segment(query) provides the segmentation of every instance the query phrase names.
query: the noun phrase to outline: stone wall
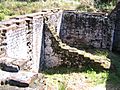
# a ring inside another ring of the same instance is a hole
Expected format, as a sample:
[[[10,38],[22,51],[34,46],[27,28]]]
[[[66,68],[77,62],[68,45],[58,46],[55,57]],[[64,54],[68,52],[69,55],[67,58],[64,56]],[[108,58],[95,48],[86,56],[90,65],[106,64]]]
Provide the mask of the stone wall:
[[[1,31],[2,31],[0,39],[1,39],[1,43],[0,41],[1,46],[0,47],[2,48],[1,51],[1,57],[8,57],[12,59],[10,60],[17,60],[18,66],[22,63],[19,62],[25,62],[24,65],[25,66],[19,67],[25,69],[25,70],[29,70],[33,71],[38,72],[39,69],[41,50],[43,34],[43,16],[42,18],[41,13],[36,13],[34,14],[21,16],[10,19],[11,20],[1,22]],[[14,61],[12,61],[8,63],[12,63]]]
[[[116,19],[111,18],[112,15],[116,15],[117,17],[117,14],[112,14],[109,18],[106,15],[102,14],[84,13],[80,13],[77,11],[70,11],[52,10],[44,11],[28,15],[20,16],[11,19],[7,21],[0,22],[0,66],[1,76],[5,75],[5,78],[1,77],[0,80],[1,83],[8,82],[8,84],[13,85],[28,87],[33,80],[38,77],[38,72],[47,68],[56,67],[62,65],[60,66],[72,67],[76,67],[80,69],[84,68],[89,67],[96,69],[105,70],[110,68],[111,64],[111,63],[110,59],[104,56],[101,56],[95,55],[91,53],[81,49],[91,48],[106,49],[112,49],[112,41],[114,45],[118,45],[116,50],[119,50],[119,45],[118,43],[120,39],[119,38],[119,17],[117,23],[115,23]],[[117,32],[118,33],[114,34],[114,38],[117,34],[117,42],[114,41],[116,41],[113,37],[114,29],[114,25],[115,27],[115,33],[117,29]],[[20,76],[21,77],[16,77],[16,76]]]
[[[81,67],[87,65],[89,65],[94,68],[103,68],[103,67],[107,69],[108,68],[110,67],[110,63],[108,59],[104,58],[95,58],[97,57],[89,53],[83,52],[85,51],[80,51],[79,49],[75,48],[76,46],[80,42],[77,42],[81,40],[79,40],[75,43],[77,44],[73,44],[73,46],[74,48],[70,47],[71,45],[70,43],[73,43],[79,38],[78,34],[76,34],[76,28],[72,28],[75,27],[78,25],[78,30],[77,28],[78,32],[80,30],[79,26],[80,28],[79,21],[78,24],[76,22],[73,22],[72,21],[73,20],[77,21],[76,20],[80,17],[71,19],[67,18],[65,19],[69,19],[68,21],[64,22],[64,20],[65,14],[61,12],[57,13],[57,15],[54,11],[53,13],[49,14],[45,20],[45,27],[44,25],[45,33],[45,63],[47,68],[61,65]],[[101,28],[104,28],[101,26],[100,25],[100,29],[98,27],[98,31],[97,29],[96,32],[94,32],[87,27],[83,27],[87,23],[85,19],[85,24],[81,26],[83,30],[85,28],[85,30],[81,32],[83,32],[87,29],[88,36],[85,37],[86,41],[87,39],[90,40],[91,38],[89,39],[89,35],[93,32],[93,34],[99,34],[99,33],[99,29],[102,32]],[[67,40],[63,37],[69,35],[70,34],[73,41],[71,41]],[[69,30],[74,29],[73,35],[71,35],[71,33],[72,31]],[[52,25],[54,28],[54,30],[52,32],[51,27]],[[103,39],[102,36],[100,37],[98,37],[98,39],[100,38],[100,40]],[[67,34],[63,33],[64,31],[68,31]],[[67,13],[68,16],[71,16],[70,12],[69,14]],[[92,27],[91,25],[92,29],[96,29],[93,26]],[[101,64],[101,59],[103,63],[104,61],[104,64]],[[64,41],[64,40],[68,41],[69,43],[65,42]],[[84,45],[87,45],[87,42],[85,42]],[[105,25],[106,25],[109,24],[104,22]],[[104,35],[108,34],[107,33],[106,31]],[[61,40],[59,37],[59,35],[62,38]],[[58,19],[62,17],[62,20]],[[74,38],[75,35],[78,38]],[[59,26],[61,28],[56,28]],[[73,11],[71,12],[75,14]],[[99,18],[97,19],[99,20],[101,19]],[[72,25],[71,26],[71,21],[72,22]],[[103,26],[106,27],[105,30],[107,27],[107,26]],[[95,20],[97,20],[96,19],[94,16]],[[111,32],[107,32],[110,33],[111,35]],[[98,23],[102,24],[99,22],[98,22]],[[63,43],[61,41],[62,39]],[[108,43],[110,41],[109,39]],[[84,35],[87,33],[83,34]],[[111,42],[110,45],[111,47]],[[87,25],[89,25],[90,23]],[[101,48],[100,46],[99,48]],[[82,15],[81,16],[82,18]],[[63,29],[64,28],[66,29]],[[100,34],[101,36],[101,33]],[[99,42],[98,43],[99,45]]]
[[[101,49],[99,48],[106,49],[111,49],[112,45],[112,39],[113,37],[112,32],[114,27],[112,25],[109,19],[106,15],[102,14],[92,13],[81,13],[77,11],[65,11],[64,10],[63,15],[60,31],[60,36],[63,42],[68,44],[69,45],[73,47],[75,47],[79,49],[83,48],[87,48],[92,47],[97,48]]]
[[[39,69],[40,65],[40,60],[41,62],[40,57],[42,57],[41,54],[42,53],[41,50],[42,52],[41,48],[43,44],[42,45],[43,35],[43,17],[41,16],[36,16],[38,17],[33,17],[33,23],[32,21],[33,27],[32,31],[33,29],[32,33],[33,31],[33,39],[32,44],[33,46],[32,51],[34,51],[30,54],[33,56],[32,59],[34,64],[33,64],[32,68],[34,68],[34,70],[37,69]]]
[[[54,12],[56,11],[53,12],[46,16],[47,19],[45,19],[45,29],[44,27],[45,33],[45,59],[44,59],[46,67],[49,68],[47,67],[52,67],[60,65],[61,61],[61,59],[57,53],[55,53],[53,47],[52,47],[54,43],[51,41],[51,37],[52,39],[53,37],[49,30],[49,26],[52,25],[56,28],[56,32],[59,33],[61,21],[62,13],[62,11],[57,12],[59,11]]]
[[[87,60],[91,60],[95,61],[96,56],[93,55],[88,53],[80,53],[84,51],[79,51],[78,49],[94,48],[103,49],[111,49],[112,47],[113,33],[114,30],[113,23],[111,23],[109,19],[106,15],[102,14],[86,13],[81,13],[77,11],[64,11],[64,12],[60,10],[52,10],[44,11],[40,12],[34,14],[21,16],[10,19],[9,21],[1,22],[0,33],[0,53],[1,57],[7,57],[18,60],[19,58],[21,62],[22,62],[26,61],[23,67],[24,70],[29,70],[37,72],[45,68],[57,66],[62,64],[63,63],[64,64],[70,60],[70,62],[72,62],[71,66],[75,61],[75,66],[79,61],[79,64],[81,64]],[[50,27],[54,25],[55,31],[54,33],[50,32]],[[56,38],[62,39],[60,41],[56,39],[55,41],[55,39],[54,34],[56,35],[57,34]],[[63,47],[59,45],[63,42]],[[96,62],[100,65],[101,65],[98,61]],[[71,60],[74,58],[76,60]],[[105,60],[107,59],[103,59],[101,60]],[[97,58],[100,60],[102,59]],[[106,61],[109,62],[109,60]],[[64,45],[66,46],[65,48]],[[69,47],[71,48],[66,48]],[[88,56],[85,55],[87,54]]]
[[[22,23],[21,25],[21,22],[19,26],[16,26],[8,30],[6,34],[6,38],[5,43],[7,44],[6,47],[6,56],[13,58],[26,59],[30,59],[27,57],[29,57],[27,53],[28,52],[28,48],[26,42],[27,44],[27,36],[26,38],[28,30],[27,29],[25,25],[25,23]]]

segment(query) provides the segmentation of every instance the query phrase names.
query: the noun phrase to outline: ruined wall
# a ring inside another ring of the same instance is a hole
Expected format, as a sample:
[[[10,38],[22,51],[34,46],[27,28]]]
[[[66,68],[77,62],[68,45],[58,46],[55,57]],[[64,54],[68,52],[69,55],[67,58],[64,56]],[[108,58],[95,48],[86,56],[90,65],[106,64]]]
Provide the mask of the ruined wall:
[[[2,28],[1,30],[0,28],[0,54],[1,58],[3,56],[5,56],[6,52],[5,48],[7,44],[5,43],[6,35],[7,30]],[[2,27],[2,26],[1,25],[1,27]]]
[[[112,36],[113,38],[112,34],[113,28],[111,23],[110,22],[109,18],[107,18],[107,16],[103,14],[85,13],[80,13],[76,11],[65,11],[64,10],[63,15],[60,31],[60,36],[63,42],[64,42],[73,47],[79,48],[79,49],[83,48],[87,48],[92,47],[96,48],[111,49],[112,43]]]
[[[62,63],[68,62],[70,60],[73,64],[74,62],[73,58],[75,58],[76,62],[75,64],[77,65],[77,63],[81,64],[83,59],[87,60],[87,59],[84,55],[74,53],[74,49],[72,53],[68,50],[69,48],[64,49],[64,46],[63,48],[59,46],[60,43],[64,43],[66,46],[66,44],[72,47],[74,47],[81,49],[85,49],[91,47],[98,48],[111,49],[112,45],[112,34],[113,28],[111,22],[109,22],[109,20],[106,16],[102,14],[80,13],[76,11],[64,11],[64,12],[60,10],[50,10],[46,11],[45,11],[29,15],[21,16],[9,20],[9,22],[1,22],[1,26],[0,31],[1,31],[0,36],[0,53],[1,57],[5,56],[3,57],[15,58],[17,62],[19,58],[22,62],[26,61],[23,68],[27,70],[38,72],[38,70],[42,70],[44,68],[52,67],[60,65]],[[58,40],[54,40],[54,34],[57,34],[57,38],[58,36],[63,41],[61,42],[56,41]],[[54,25],[55,31],[55,33],[50,32],[50,27]],[[88,59],[89,60],[91,60],[91,58]]]
[[[56,11],[53,12],[46,16],[48,18],[46,19],[45,20],[45,29],[44,27],[45,33],[45,59],[44,59],[46,67],[48,68],[49,67],[53,67],[59,65],[60,65],[61,61],[61,59],[57,53],[55,53],[53,47],[52,47],[54,43],[51,41],[51,38],[54,38],[50,32],[49,30],[49,26],[52,25],[56,28],[56,32],[59,33],[61,21],[62,13],[62,11],[57,12],[59,11],[54,12]]]
[[[62,13],[62,11],[57,10],[55,11],[45,11],[29,15],[21,16],[16,17],[9,20],[10,21],[1,22],[1,27],[5,27],[4,28],[0,28],[1,30],[1,48],[2,48],[0,53],[6,57],[13,58],[19,61],[20,60],[18,63],[26,61],[23,67],[25,70],[29,70],[37,72],[39,70],[41,70],[46,67],[50,67],[57,66],[60,60],[59,56],[54,53],[56,52],[53,52],[52,45],[53,44],[50,39],[51,38],[51,34],[47,32],[49,28],[45,27],[50,25],[51,24],[54,25],[56,28],[56,32],[58,32],[59,33],[61,21]],[[13,61],[9,62],[12,63],[12,62]]]
[[[13,58],[26,59],[28,60],[29,58],[27,57],[29,57],[27,53],[28,51],[28,47],[26,43],[27,43],[27,36],[26,38],[28,30],[27,29],[25,25],[25,23],[21,23],[17,26],[13,27],[13,28],[8,30],[6,34],[6,38],[7,37],[5,41],[7,45],[6,46],[6,56]]]
[[[76,43],[77,44],[73,44],[73,47],[78,46],[79,46],[79,41],[81,40],[76,41],[77,38],[78,40],[80,36],[77,31],[77,35],[74,31],[72,34],[74,35],[71,35],[71,31],[72,33],[71,29],[74,29],[75,32],[77,28],[71,28],[78,25],[78,27],[80,27],[79,24],[76,24],[76,22],[73,22],[71,26],[71,24],[72,20],[78,21],[76,20],[80,18],[81,17],[70,19],[67,17],[65,18],[69,21],[64,22],[64,13],[59,11],[58,13],[54,12],[46,16],[48,17],[45,20],[45,24],[44,28],[45,34],[45,63],[47,68],[56,66],[63,65],[75,67],[82,67],[88,65],[91,67],[100,68],[104,67],[105,68],[109,68],[110,64],[109,60],[108,60],[105,58],[99,58],[99,60],[100,62],[98,62],[98,58],[95,56],[91,54],[89,54],[83,51],[79,51],[78,49],[70,47],[71,45],[70,43]],[[84,26],[87,23],[85,19],[85,24],[80,26],[84,29],[82,32],[87,32],[83,34],[81,34],[81,37],[84,37],[89,40],[92,38],[89,39],[89,35],[93,32],[92,36],[94,34],[100,35],[99,34],[99,29],[102,33],[101,27],[102,29],[102,26],[100,26],[100,29],[99,28],[95,33],[92,29],[92,31],[88,31],[90,30],[88,27]],[[73,41],[70,41],[70,39],[67,40],[63,37],[65,37],[70,34]],[[62,39],[63,43],[61,41],[59,38],[59,34]],[[68,30],[67,34],[62,32],[66,31]],[[51,27],[54,27],[54,29],[52,32]],[[103,40],[102,36],[98,38]],[[100,64],[101,62],[101,59],[104,64]],[[63,41],[65,40],[69,42],[69,43],[65,42]],[[71,14],[68,14],[67,12],[68,17],[70,15],[71,17]],[[85,42],[84,45],[87,45],[87,42]],[[80,28],[77,29],[79,32],[80,30]],[[107,33],[106,31],[104,35],[108,34]],[[81,20],[80,19],[78,23],[80,23]],[[86,36],[86,33],[88,33],[88,36]],[[75,40],[74,36],[78,37],[76,38]],[[61,16],[63,18],[60,20]],[[96,59],[97,59],[96,61],[93,60]],[[107,26],[106,28],[103,29],[107,29]],[[110,33],[111,35],[111,32],[107,32]],[[100,20],[100,18],[97,19]],[[88,30],[86,30],[87,27]],[[96,19],[95,16],[94,18]],[[100,21],[99,23],[101,24]],[[64,30],[62,29],[65,28]],[[96,58],[92,58],[93,57],[94,57]],[[73,11],[72,13],[74,13]],[[88,24],[90,24],[89,22]],[[100,46],[99,48],[101,48]],[[81,16],[82,18],[82,15]],[[61,28],[58,28],[59,27]],[[99,45],[99,42],[98,43]]]
[[[3,41],[4,41],[3,48],[4,46],[5,52],[5,56],[13,58],[26,59],[28,59],[28,55],[27,54],[28,48],[26,42],[27,44],[27,39],[26,34],[27,36],[27,30],[26,26],[25,21],[21,20],[12,20],[8,21],[2,23],[3,26],[2,31],[6,31],[4,33],[4,37],[5,37]]]
[[[42,53],[45,51],[42,51],[43,42],[42,41],[44,37],[43,36],[43,17],[41,16],[36,16],[38,17],[34,17],[33,20],[33,40],[32,45],[33,43],[33,50],[32,48],[33,52],[33,55],[32,53],[33,57],[32,59],[34,64],[32,67],[32,68],[37,69],[39,69],[40,65],[40,63],[44,63],[43,62],[42,58],[39,57],[45,57],[41,55],[43,54]],[[41,67],[42,69],[42,66]]]
[[[18,64],[19,67],[24,69],[33,71],[38,72],[39,68],[40,58],[42,42],[43,34],[43,18],[40,13],[36,13],[36,14],[21,16],[10,19],[9,21],[1,22],[1,31],[3,32],[1,36],[1,40],[2,39],[0,43],[1,43],[1,48],[4,50],[1,50],[1,55],[4,54],[4,57],[8,58],[8,57],[14,60],[15,59]],[[14,61],[11,61],[8,63],[12,63]],[[25,66],[21,65],[22,62],[24,65]],[[1,57],[3,57],[2,55]],[[26,63],[23,63],[24,62]]]
[[[69,67],[74,67],[81,68],[81,69],[85,67],[90,67],[96,69],[101,69],[101,70],[105,69],[109,69],[111,64],[110,59],[109,59],[105,57],[100,56],[102,57],[100,57],[96,55],[90,53],[83,50],[80,50],[76,48],[72,47],[71,47],[68,45],[64,43],[63,44],[57,33],[55,29],[57,29],[52,25],[50,26],[49,27],[49,31],[48,31],[50,35],[51,38],[50,39],[52,43],[55,43],[51,46],[53,50],[54,54],[55,52],[55,55],[59,56],[57,57],[60,58],[59,62],[61,63],[57,65],[57,66],[59,65]]]

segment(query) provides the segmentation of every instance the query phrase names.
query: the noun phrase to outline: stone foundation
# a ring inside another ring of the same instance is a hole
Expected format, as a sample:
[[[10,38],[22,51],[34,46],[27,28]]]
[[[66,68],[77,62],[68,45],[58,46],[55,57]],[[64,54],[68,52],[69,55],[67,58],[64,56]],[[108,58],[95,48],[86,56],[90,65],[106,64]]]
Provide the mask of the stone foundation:
[[[49,11],[44,11],[36,13],[30,15],[26,15],[13,18],[7,21],[0,22],[0,66],[1,70],[3,70],[10,73],[11,72],[15,72],[20,73],[18,72],[26,71],[31,72],[36,74],[39,71],[44,69],[61,65],[66,65],[66,66],[82,68],[88,65],[93,68],[102,69],[109,69],[110,67],[111,62],[108,58],[104,57],[101,57],[85,51],[88,48],[92,48],[103,49],[112,50],[113,46],[111,45],[115,44],[115,42],[113,38],[113,33],[115,38],[116,33],[115,35],[114,33],[115,25],[114,21],[104,14],[86,13],[81,13],[77,11],[71,11],[51,10],[47,10]],[[17,83],[22,80],[17,80],[18,81]],[[119,22],[117,25],[116,27],[118,27]],[[27,81],[23,81],[22,83],[23,83]],[[33,76],[34,78],[34,74],[32,74]],[[118,47],[117,50],[119,50]],[[27,85],[29,84],[28,82]]]

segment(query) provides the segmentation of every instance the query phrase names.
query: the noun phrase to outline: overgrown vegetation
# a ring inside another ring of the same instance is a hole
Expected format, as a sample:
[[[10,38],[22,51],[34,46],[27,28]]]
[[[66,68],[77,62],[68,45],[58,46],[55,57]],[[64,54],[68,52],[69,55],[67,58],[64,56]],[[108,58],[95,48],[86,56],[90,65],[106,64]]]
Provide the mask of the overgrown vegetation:
[[[93,12],[102,11],[107,12],[111,11],[114,7],[115,6],[114,2],[105,3],[95,4],[94,4],[93,0],[0,0],[0,20],[6,19],[12,16],[21,15],[28,13],[33,13],[39,11],[43,9],[52,9],[56,8],[67,9],[67,10],[69,9],[76,10],[76,9],[81,11],[88,12]]]

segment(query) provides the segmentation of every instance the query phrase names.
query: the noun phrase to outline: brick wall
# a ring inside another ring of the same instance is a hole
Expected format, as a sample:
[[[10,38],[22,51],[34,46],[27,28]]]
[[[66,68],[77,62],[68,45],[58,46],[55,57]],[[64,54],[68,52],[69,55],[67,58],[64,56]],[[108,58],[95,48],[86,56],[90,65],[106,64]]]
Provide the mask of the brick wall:
[[[33,71],[38,72],[39,68],[40,58],[41,49],[43,34],[43,18],[41,13],[35,13],[35,14],[20,16],[10,19],[11,20],[1,22],[1,38],[0,36],[1,41],[0,44],[1,44],[0,48],[2,48],[0,52],[1,57],[7,57],[16,59],[20,60],[24,60],[27,61],[24,66],[25,71],[26,70],[30,70]]]
[[[26,59],[28,59],[28,53],[27,55],[28,50],[27,43],[27,36],[26,38],[28,30],[27,29],[25,25],[26,24],[22,24],[18,26],[15,26],[15,28],[9,29],[6,34],[6,40],[5,41],[7,45],[6,46],[6,56],[13,58]]]

